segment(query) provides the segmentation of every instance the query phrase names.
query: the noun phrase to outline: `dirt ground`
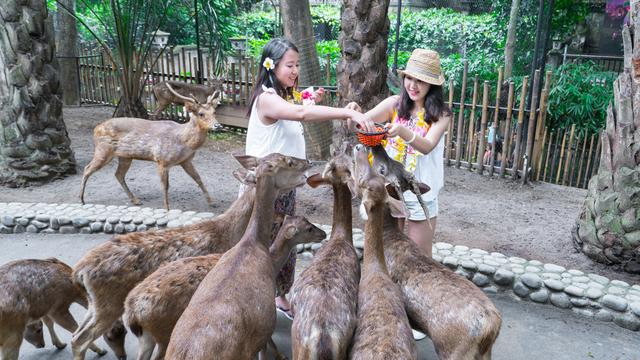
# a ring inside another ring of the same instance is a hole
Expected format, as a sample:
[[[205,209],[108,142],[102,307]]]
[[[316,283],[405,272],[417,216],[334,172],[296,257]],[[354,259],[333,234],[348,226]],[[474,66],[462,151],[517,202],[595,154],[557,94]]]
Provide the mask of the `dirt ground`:
[[[572,245],[570,232],[585,196],[586,190],[541,183],[523,186],[510,180],[481,176],[463,169],[445,168],[445,186],[439,196],[440,213],[437,222],[436,240],[503,253],[507,255],[539,260],[634,283],[640,283],[640,277],[622,272],[618,269],[595,263],[582,254],[575,251]],[[215,201],[214,207],[210,208],[196,185],[182,169],[175,168],[170,171],[170,207],[185,210],[223,212],[236,197],[238,192],[238,182],[232,177],[232,170],[239,166],[230,154],[244,150],[244,135],[233,131],[213,136],[196,154],[194,164]],[[79,201],[78,195],[82,170],[93,155],[92,132],[95,125],[112,115],[113,108],[99,106],[64,108],[64,118],[71,140],[77,163],[78,174],[41,186],[12,189],[3,187],[0,191],[0,202],[24,202],[75,203]],[[128,186],[143,202],[143,206],[162,208],[162,197],[159,180],[154,163],[138,161],[133,163],[127,177]],[[114,176],[116,162],[112,162],[89,179],[85,196],[86,203],[125,205],[131,205]],[[332,214],[332,194],[329,188],[313,189],[306,187],[298,190],[297,214],[306,216],[314,222],[330,225]],[[354,225],[361,226],[360,220],[354,216]]]

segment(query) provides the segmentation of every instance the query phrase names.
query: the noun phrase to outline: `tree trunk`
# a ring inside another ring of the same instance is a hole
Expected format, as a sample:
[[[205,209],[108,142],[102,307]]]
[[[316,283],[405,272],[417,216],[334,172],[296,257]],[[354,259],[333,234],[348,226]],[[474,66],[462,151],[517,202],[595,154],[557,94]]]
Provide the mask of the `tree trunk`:
[[[512,76],[513,60],[515,44],[517,29],[518,17],[520,5],[520,0],[512,0],[512,2],[509,20],[506,43],[505,46],[505,58],[504,79],[507,80]]]
[[[342,50],[342,56],[337,68],[338,90],[342,107],[352,101],[358,103],[364,111],[368,111],[388,96],[387,77],[388,70],[387,63],[387,45],[389,33],[389,23],[388,16],[389,0],[373,0],[369,1],[353,0],[344,0],[341,20],[341,32],[339,38],[339,43]],[[334,138],[334,144],[338,145],[353,138],[342,125]]]
[[[576,248],[598,262],[623,265],[626,271],[640,274],[640,33],[631,36],[629,28],[625,27],[623,34],[625,70],[614,83],[614,102],[608,107],[606,129],[601,135],[602,147],[600,163],[597,174],[589,181],[588,194],[579,217],[573,230],[573,240]],[[640,2],[635,2],[631,9],[634,30],[640,30]]]
[[[148,119],[149,115],[147,110],[139,97],[135,99],[131,100],[126,98],[122,96],[115,110],[114,109],[113,117],[133,117],[137,118]]]
[[[309,4],[308,0],[284,0],[280,2],[285,37],[292,41],[298,48],[300,52],[300,67],[299,84],[303,86],[316,86],[322,83],[322,75],[315,45],[315,41]],[[306,143],[308,157],[318,159],[323,159],[328,157],[328,152],[333,129],[331,121],[326,122],[304,123]]]
[[[78,37],[75,18],[59,5],[56,17],[58,29],[57,34],[57,50],[63,99],[64,105],[79,105],[79,83],[77,65],[77,57],[78,53],[77,49]],[[75,0],[59,0],[67,9],[75,11]]]
[[[30,2],[18,1],[5,2],[0,8],[0,184],[13,187],[46,182],[75,172],[75,162],[68,135],[62,116],[61,90],[55,63],[55,49],[52,18],[48,16],[46,4],[43,0]]]

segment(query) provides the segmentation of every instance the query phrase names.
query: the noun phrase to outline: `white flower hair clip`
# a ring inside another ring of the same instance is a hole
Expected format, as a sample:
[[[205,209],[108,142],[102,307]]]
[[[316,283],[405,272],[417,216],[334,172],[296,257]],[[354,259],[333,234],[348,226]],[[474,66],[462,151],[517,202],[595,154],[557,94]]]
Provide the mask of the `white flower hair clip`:
[[[268,72],[274,68],[274,62],[271,58],[267,57],[264,61],[262,65]]]

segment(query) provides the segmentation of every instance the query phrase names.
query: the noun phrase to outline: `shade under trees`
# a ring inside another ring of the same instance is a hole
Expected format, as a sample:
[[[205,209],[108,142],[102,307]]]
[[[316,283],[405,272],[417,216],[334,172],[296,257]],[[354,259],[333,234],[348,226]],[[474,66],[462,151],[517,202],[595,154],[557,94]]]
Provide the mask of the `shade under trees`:
[[[632,23],[630,28],[626,26],[623,31],[624,55],[624,71],[613,84],[614,92],[614,100],[607,110],[606,128],[602,135],[602,147],[600,164],[597,174],[589,181],[588,194],[579,217],[573,230],[573,240],[576,247],[591,258],[599,262],[623,265],[625,270],[634,273],[640,273],[640,1],[634,1],[631,10]]]
[[[22,186],[49,181],[76,172],[75,161],[62,115],[61,88],[55,62],[55,44],[52,20],[48,13],[45,1],[5,1],[0,8],[0,184],[11,186]]]

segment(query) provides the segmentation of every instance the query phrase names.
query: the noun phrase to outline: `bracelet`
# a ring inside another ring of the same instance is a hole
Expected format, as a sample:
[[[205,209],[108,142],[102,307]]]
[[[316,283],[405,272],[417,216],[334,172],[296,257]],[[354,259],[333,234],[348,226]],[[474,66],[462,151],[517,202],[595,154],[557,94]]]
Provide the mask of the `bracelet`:
[[[406,141],[407,144],[411,144],[414,140],[415,142],[416,137],[416,133],[412,131],[412,138],[410,140]]]

